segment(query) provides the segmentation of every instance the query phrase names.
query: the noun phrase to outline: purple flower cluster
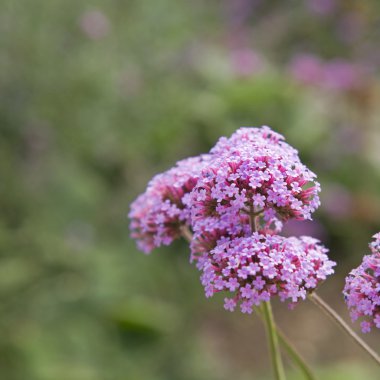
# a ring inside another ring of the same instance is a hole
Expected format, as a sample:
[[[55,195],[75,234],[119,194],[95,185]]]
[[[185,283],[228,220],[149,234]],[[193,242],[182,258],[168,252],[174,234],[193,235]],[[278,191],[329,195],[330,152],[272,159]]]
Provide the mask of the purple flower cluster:
[[[252,307],[277,295],[282,301],[289,300],[293,304],[302,299],[330,274],[335,263],[329,260],[326,254],[327,250],[314,239],[306,237],[298,238],[285,238],[279,235],[283,223],[293,218],[300,220],[309,219],[320,203],[318,195],[321,186],[315,180],[315,176],[300,160],[297,151],[286,142],[283,136],[264,126],[260,128],[240,128],[229,138],[222,137],[208,155],[197,157],[179,162],[175,168],[157,176],[149,183],[147,191],[132,204],[130,213],[132,234],[141,249],[146,252],[163,244],[169,244],[182,234],[184,225],[193,231],[191,245],[191,259],[202,273],[201,277],[207,297],[221,291],[233,292],[232,298],[227,298],[225,307],[232,311],[239,301],[242,312],[252,312]]]
[[[193,227],[196,233],[200,228],[210,231],[221,224],[230,223],[234,225],[241,225],[242,215],[259,215],[264,222],[265,230],[269,232],[270,226],[274,224],[277,231],[281,230],[281,222],[292,218],[301,219],[311,219],[311,215],[320,204],[318,193],[320,189],[320,184],[314,181],[315,175],[300,162],[297,151],[285,142],[282,136],[272,131],[267,127],[259,128],[242,128],[232,135],[230,139],[221,138],[211,152],[215,157],[203,171],[201,176],[190,197]]]
[[[372,254],[364,257],[361,265],[357,268],[351,271],[347,277],[343,293],[348,307],[350,311],[350,315],[353,322],[362,316],[361,328],[364,333],[369,332],[373,326],[380,328],[380,232],[373,236],[374,240],[370,245]]]
[[[276,235],[265,235],[255,232],[251,236],[232,239],[227,238],[219,240],[217,245],[210,252],[199,259],[198,263],[203,273],[201,279],[208,298],[218,291],[229,291],[234,295],[230,298],[225,298],[225,309],[233,311],[239,302],[242,313],[251,313],[253,306],[258,305],[263,301],[268,301],[271,297],[278,295],[281,301],[289,300],[293,305],[300,299],[305,299],[307,293],[315,289],[320,282],[326,279],[327,275],[334,273],[332,268],[335,264],[326,255],[327,249],[321,246],[318,241],[309,237],[287,238]]]
[[[131,220],[130,228],[132,232],[131,237],[137,240],[138,248],[147,254],[154,248],[163,245],[168,245],[181,236],[181,227],[190,224],[190,211],[186,204],[186,199],[196,184],[202,170],[210,159],[208,155],[201,155],[203,156],[189,158],[178,162],[175,167],[163,173],[156,175],[149,183],[146,192],[140,195],[131,205],[131,209],[128,216]]]

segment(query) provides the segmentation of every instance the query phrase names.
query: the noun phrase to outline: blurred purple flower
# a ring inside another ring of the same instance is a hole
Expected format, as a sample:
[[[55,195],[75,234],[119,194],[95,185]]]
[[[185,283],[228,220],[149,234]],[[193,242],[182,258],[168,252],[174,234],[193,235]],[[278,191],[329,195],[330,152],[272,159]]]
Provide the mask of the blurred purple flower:
[[[322,61],[320,58],[310,54],[301,54],[294,57],[289,64],[289,70],[294,79],[299,82],[306,85],[312,85],[328,89],[340,91],[347,91],[356,89],[362,85],[365,78],[366,69],[357,63],[352,63],[342,59],[337,59],[329,61]]]
[[[262,70],[264,65],[262,58],[259,54],[254,51],[250,49],[239,49],[231,51],[231,64],[233,72],[240,76],[244,77],[249,76],[256,74]]]
[[[323,71],[323,85],[327,88],[338,90],[348,90],[356,88],[360,86],[361,80],[361,71],[358,65],[339,59],[331,61],[325,64]]]
[[[321,60],[317,57],[313,55],[309,54],[301,54],[294,57],[290,64],[290,72],[293,77],[298,81],[305,84],[315,85],[319,83],[323,77],[323,66]]]
[[[80,20],[80,26],[85,35],[91,39],[96,40],[100,39],[104,37],[109,33],[110,27],[109,19],[107,17],[102,11],[96,9],[85,11]]]

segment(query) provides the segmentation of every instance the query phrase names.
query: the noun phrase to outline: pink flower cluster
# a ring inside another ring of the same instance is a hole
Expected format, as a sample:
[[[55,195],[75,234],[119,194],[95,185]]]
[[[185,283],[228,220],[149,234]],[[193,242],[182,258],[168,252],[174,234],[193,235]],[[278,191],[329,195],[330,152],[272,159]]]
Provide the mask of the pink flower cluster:
[[[189,158],[178,162],[175,167],[161,174],[156,175],[149,183],[146,192],[140,195],[131,205],[129,216],[131,220],[130,228],[132,232],[131,237],[137,240],[138,248],[147,254],[154,248],[163,245],[170,245],[172,241],[181,236],[181,227],[190,224],[190,211],[186,204],[186,199],[195,185],[202,170],[210,159],[209,155],[201,155],[203,156]]]
[[[374,240],[370,245],[372,254],[364,257],[361,265],[357,268],[351,271],[347,277],[343,293],[348,307],[350,311],[350,315],[353,322],[362,316],[361,328],[364,333],[369,332],[373,326],[380,328],[380,232],[373,236]]]
[[[242,313],[251,313],[253,306],[258,305],[263,301],[268,301],[271,297],[278,295],[282,301],[289,299],[292,304],[306,297],[307,293],[315,289],[320,282],[333,272],[332,268],[335,264],[326,255],[327,249],[321,246],[318,241],[309,237],[287,238],[276,235],[265,235],[255,232],[251,236],[232,239],[227,238],[219,240],[217,245],[209,253],[200,258],[198,264],[201,268],[203,273],[201,279],[208,297],[219,291],[229,291],[234,295],[230,298],[225,298],[225,309],[233,311],[239,302]]]
[[[267,127],[259,128],[242,128],[232,135],[230,139],[222,138],[211,151],[215,158],[210,163],[203,171],[201,176],[190,197],[192,218],[194,230],[198,231],[198,220],[202,229],[212,230],[215,226],[227,221],[236,225],[241,223],[242,214],[260,214],[266,223],[266,230],[273,222],[280,231],[282,222],[292,218],[301,219],[311,219],[311,215],[320,204],[318,193],[320,189],[320,184],[314,181],[315,175],[301,163],[296,150],[287,144],[282,136],[272,131]]]
[[[293,218],[301,220],[309,219],[320,203],[318,195],[321,186],[315,180],[315,176],[300,160],[297,151],[286,143],[283,136],[264,126],[260,128],[240,128],[229,138],[222,137],[208,155],[193,158],[178,162],[175,168],[157,176],[149,183],[147,191],[132,204],[130,212],[132,235],[137,241],[139,248],[146,252],[163,244],[169,244],[183,233],[183,226],[189,227],[193,233],[191,244],[191,259],[202,273],[201,277],[207,297],[212,296],[215,292],[228,291],[233,293],[232,299],[227,297],[225,307],[232,311],[239,301],[242,312],[251,312],[253,306],[278,295],[282,301],[289,300],[293,304],[302,299],[330,274],[335,263],[329,260],[326,254],[327,250],[312,238],[285,238],[278,235],[281,231],[283,222]]]

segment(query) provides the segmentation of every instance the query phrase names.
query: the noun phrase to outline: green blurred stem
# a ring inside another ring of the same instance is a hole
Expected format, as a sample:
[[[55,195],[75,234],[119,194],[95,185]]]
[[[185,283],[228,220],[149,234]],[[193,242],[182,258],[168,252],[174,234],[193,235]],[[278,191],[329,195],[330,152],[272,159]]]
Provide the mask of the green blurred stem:
[[[372,357],[379,366],[380,364],[380,358],[377,353],[364,342],[348,325],[340,316],[336,311],[331,308],[328,304],[315,293],[311,293],[308,298],[315,304],[344,331],[368,354]]]
[[[282,331],[277,328],[277,334],[281,345],[282,345],[289,355],[294,363],[298,366],[300,370],[303,374],[305,379],[310,380],[316,380],[316,378],[307,364],[297,351],[294,346],[290,343],[286,337],[282,332]]]
[[[283,348],[285,349],[295,365],[299,367],[300,371],[303,373],[305,380],[317,380],[313,373],[311,369],[296,349],[289,341],[285,334],[277,326],[276,330],[279,341]],[[255,308],[256,312],[264,322],[264,317],[261,308]]]
[[[285,374],[282,361],[276,329],[272,311],[270,301],[268,301],[263,303],[263,312],[264,320],[266,324],[270,352],[271,354],[273,367],[276,380],[285,380]]]

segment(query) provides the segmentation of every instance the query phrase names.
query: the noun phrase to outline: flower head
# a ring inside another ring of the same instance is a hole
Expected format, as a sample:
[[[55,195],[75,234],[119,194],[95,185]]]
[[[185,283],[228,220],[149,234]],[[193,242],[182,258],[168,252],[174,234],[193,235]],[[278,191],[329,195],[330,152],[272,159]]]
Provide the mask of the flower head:
[[[373,326],[380,328],[380,232],[373,236],[374,240],[370,245],[371,255],[364,256],[363,261],[359,267],[351,271],[347,277],[343,293],[344,294],[346,303],[350,311],[352,322],[362,317],[361,328],[364,333],[369,332]]]
[[[169,244],[181,235],[181,226],[190,224],[190,211],[187,205],[187,197],[196,184],[202,169],[210,158],[209,154],[191,158],[189,158],[178,162],[175,167],[161,174],[156,175],[149,183],[146,191],[137,198],[131,205],[129,216],[131,223],[130,225],[132,238],[136,239],[139,248],[147,254],[155,247]]]
[[[307,293],[313,291],[328,275],[333,273],[332,267],[336,264],[329,260],[326,254],[327,250],[315,239],[308,237],[294,238],[296,237],[287,238],[275,235],[265,235],[255,232],[252,236],[219,240],[216,245],[208,254],[203,256],[200,267],[202,273],[201,280],[206,292],[206,296],[212,296],[215,292],[226,291],[232,293],[232,297],[226,299],[225,308],[232,311],[238,303],[243,313],[250,313],[254,305],[258,305],[263,301],[268,301],[274,296],[279,296],[281,301],[289,300],[292,304],[306,297]]]
[[[202,172],[201,176],[193,190],[190,197],[193,227],[196,232],[198,228],[198,221],[214,223],[215,220],[228,221],[235,224],[239,222],[242,214],[251,215],[260,215],[266,233],[270,230],[269,225],[276,224],[276,231],[281,229],[281,221],[285,221],[291,218],[301,219],[311,219],[311,215],[320,204],[318,194],[321,186],[314,180],[316,176],[300,161],[297,151],[285,142],[284,137],[265,126],[261,128],[241,128],[228,139],[222,137],[211,151],[213,159]]]

